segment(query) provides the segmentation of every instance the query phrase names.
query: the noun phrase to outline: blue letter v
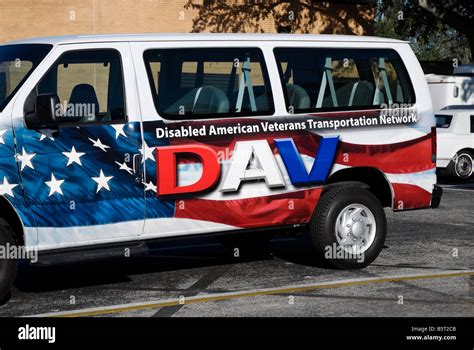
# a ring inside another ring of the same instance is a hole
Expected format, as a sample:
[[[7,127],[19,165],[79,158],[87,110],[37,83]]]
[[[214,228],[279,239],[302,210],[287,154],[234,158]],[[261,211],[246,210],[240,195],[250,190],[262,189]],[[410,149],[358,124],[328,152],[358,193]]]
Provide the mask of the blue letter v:
[[[297,185],[305,185],[315,183],[323,183],[326,179],[333,162],[339,138],[339,136],[322,138],[321,137],[320,143],[316,157],[309,175],[308,175],[302,159],[294,143],[293,139],[289,138],[283,139],[275,139],[274,141],[285,166],[290,177],[292,184]]]

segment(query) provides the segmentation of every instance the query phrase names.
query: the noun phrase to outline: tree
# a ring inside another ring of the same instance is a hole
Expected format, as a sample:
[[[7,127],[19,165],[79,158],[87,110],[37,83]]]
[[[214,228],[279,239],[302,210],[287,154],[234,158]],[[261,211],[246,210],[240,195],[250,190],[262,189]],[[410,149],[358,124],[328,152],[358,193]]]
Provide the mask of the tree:
[[[343,34],[374,35],[409,40],[419,60],[457,60],[463,63],[471,61],[474,50],[474,0],[378,0],[334,2],[329,1],[293,0],[280,1],[270,0],[233,0],[188,0],[184,8],[197,10],[198,14],[193,20],[193,32],[274,32]],[[274,23],[274,28],[267,28],[269,19]],[[373,10],[375,6],[375,17]]]
[[[189,0],[184,8],[198,10],[198,14],[193,20],[193,32],[201,32],[205,31],[216,32],[253,32],[262,33],[267,31],[274,32],[312,33],[316,28],[324,33],[345,34],[372,34],[373,6],[367,6],[367,1],[362,5],[351,4],[339,5],[328,2],[305,0],[293,0],[281,1],[267,0],[263,1],[249,0],[241,1],[207,0],[200,1]],[[274,28],[263,28],[262,22],[270,18],[274,23]]]
[[[465,35],[469,44],[472,53],[474,50],[474,2],[471,0],[446,0],[442,1],[422,0],[414,0],[414,4],[424,11],[426,14],[430,14],[438,19],[456,31]]]
[[[443,1],[441,6],[430,1],[424,0],[411,0],[406,1],[398,0],[382,0],[377,3],[374,27],[374,35],[409,40],[419,59],[424,60],[457,60],[464,63],[471,61],[474,48],[474,32],[473,5],[468,1],[457,1],[451,0]]]

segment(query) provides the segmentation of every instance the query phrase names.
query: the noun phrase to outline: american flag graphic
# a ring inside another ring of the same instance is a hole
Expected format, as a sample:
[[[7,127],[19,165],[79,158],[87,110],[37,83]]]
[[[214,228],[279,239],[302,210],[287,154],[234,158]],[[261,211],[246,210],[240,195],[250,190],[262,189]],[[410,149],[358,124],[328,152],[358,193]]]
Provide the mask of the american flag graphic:
[[[165,126],[163,121],[132,122],[113,125],[85,125],[60,128],[58,134],[30,130],[24,127],[22,118],[13,118],[13,129],[9,123],[0,124],[0,194],[10,201],[19,214],[25,227],[56,228],[86,227],[152,219],[163,219],[163,225],[154,223],[153,230],[164,234],[187,229],[205,231],[215,223],[220,228],[247,228],[280,224],[304,223],[310,219],[321,193],[322,186],[294,188],[285,173],[287,186],[281,189],[269,189],[264,182],[243,184],[237,193],[224,194],[215,189],[209,192],[176,198],[160,198],[156,196],[156,147],[174,144],[206,144],[222,155],[222,174],[228,164],[237,141],[267,139],[278,161],[282,162],[272,139],[280,137],[292,137],[305,163],[310,167],[314,159],[321,136],[309,130],[280,133],[170,139],[156,139],[156,128]],[[395,210],[430,206],[432,186],[435,182],[435,165],[432,161],[431,129],[403,126],[405,132],[365,128],[351,134],[346,131],[331,132],[341,136],[331,173],[350,167],[370,167],[379,169],[390,182]],[[202,170],[195,160],[183,159],[179,165],[179,179],[185,181],[196,181]],[[254,118],[205,121],[173,122],[165,124],[168,128],[209,123],[218,125],[251,124],[260,121]],[[133,170],[133,156],[140,153],[144,177],[138,177]],[[170,219],[175,220],[176,225],[167,225]],[[403,208],[396,208],[399,201],[403,201]]]

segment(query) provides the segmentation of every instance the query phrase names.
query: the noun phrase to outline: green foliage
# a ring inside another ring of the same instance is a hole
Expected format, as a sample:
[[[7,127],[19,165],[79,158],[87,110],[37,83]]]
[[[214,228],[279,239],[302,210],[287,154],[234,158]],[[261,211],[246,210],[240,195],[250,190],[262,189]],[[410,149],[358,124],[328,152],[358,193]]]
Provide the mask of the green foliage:
[[[437,9],[433,12],[428,11],[425,7],[421,7],[417,1],[383,0],[376,3],[376,12],[374,24],[374,35],[378,36],[395,38],[410,41],[412,47],[419,60],[449,61],[456,59],[463,63],[467,63],[472,60],[472,56],[468,38],[472,30],[466,22],[467,27],[464,33],[451,27],[453,26],[448,25],[443,10]],[[459,7],[466,6],[463,1],[451,1],[450,3]],[[465,11],[471,11],[468,7]],[[459,15],[459,21],[463,20]],[[451,9],[445,8],[446,12]]]

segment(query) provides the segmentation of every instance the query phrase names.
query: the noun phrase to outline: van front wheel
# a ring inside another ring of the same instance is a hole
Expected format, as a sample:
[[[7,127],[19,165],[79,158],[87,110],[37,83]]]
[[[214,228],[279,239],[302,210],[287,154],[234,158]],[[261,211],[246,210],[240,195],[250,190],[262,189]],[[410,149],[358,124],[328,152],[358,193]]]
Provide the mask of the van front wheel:
[[[312,242],[318,256],[328,261],[333,265],[342,269],[356,269],[366,267],[375,260],[383,248],[386,235],[386,217],[380,201],[368,190],[356,187],[339,186],[324,193],[319,202],[310,223],[310,231]]]
[[[3,224],[3,220],[0,220],[0,252],[3,252],[0,257],[0,305],[6,299],[9,294],[14,281],[16,276],[17,268],[17,259],[13,257],[3,254],[3,253],[7,254],[16,243],[13,233],[9,227],[9,226]]]
[[[473,155],[468,151],[462,151],[456,155],[453,163],[452,168],[453,175],[460,179],[468,179],[473,173]]]

